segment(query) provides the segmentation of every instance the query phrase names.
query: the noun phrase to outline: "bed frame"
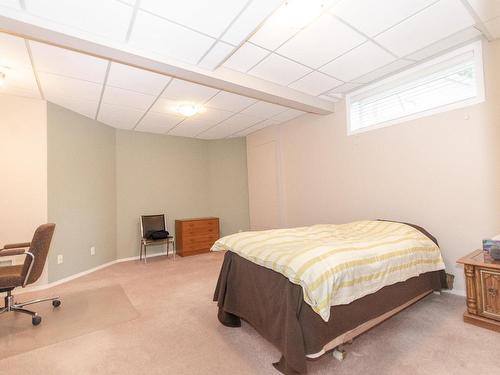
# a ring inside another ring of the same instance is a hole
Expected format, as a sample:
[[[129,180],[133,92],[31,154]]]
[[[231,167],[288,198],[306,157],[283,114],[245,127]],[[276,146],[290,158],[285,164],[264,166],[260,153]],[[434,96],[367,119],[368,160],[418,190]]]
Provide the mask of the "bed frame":
[[[366,332],[410,306],[432,293],[441,293],[432,290],[428,290],[414,298],[403,304],[379,316],[359,325],[355,328],[348,331],[335,338],[327,344],[324,347],[320,352],[313,354],[306,354],[307,359],[317,359],[326,353],[332,350],[333,357],[340,361],[341,361],[346,357],[347,353],[343,346],[346,344],[351,344],[355,338]]]

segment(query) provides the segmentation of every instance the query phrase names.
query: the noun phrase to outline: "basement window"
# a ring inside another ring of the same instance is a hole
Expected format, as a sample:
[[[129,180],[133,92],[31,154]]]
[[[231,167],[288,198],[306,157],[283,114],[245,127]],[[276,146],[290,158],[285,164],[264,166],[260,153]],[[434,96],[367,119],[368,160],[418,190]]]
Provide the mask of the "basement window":
[[[347,95],[346,100],[348,131],[349,135],[409,121],[426,116],[459,108],[479,103],[485,101],[481,40],[439,57],[421,64],[381,81],[363,88]]]

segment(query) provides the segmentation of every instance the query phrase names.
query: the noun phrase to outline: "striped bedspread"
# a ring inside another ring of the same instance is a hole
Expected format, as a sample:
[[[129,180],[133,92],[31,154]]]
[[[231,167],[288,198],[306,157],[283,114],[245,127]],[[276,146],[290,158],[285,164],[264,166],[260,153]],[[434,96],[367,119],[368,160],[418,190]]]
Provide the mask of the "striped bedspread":
[[[329,320],[330,306],[346,304],[377,291],[385,286],[400,282],[423,273],[444,269],[444,265],[439,248],[435,243],[418,230],[405,224],[382,221],[359,221],[340,225],[323,224],[296,228],[237,233],[220,239],[212,246],[212,251],[229,250],[254,263],[281,273],[293,283],[300,285],[303,290],[304,299],[325,321]]]

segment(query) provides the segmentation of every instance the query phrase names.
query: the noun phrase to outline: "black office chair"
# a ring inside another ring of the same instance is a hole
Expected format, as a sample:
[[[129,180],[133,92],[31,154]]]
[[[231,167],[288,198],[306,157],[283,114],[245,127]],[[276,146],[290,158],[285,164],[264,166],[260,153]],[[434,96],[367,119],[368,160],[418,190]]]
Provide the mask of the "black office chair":
[[[151,233],[159,231],[168,231],[166,222],[166,218],[164,214],[157,215],[143,215],[140,217],[141,231],[140,256],[140,260],[144,259],[145,263],[147,260],[147,246],[152,245],[159,245],[166,244],[166,252],[168,258],[170,243],[172,243],[173,255],[175,261],[175,244],[174,237],[170,235],[163,239],[156,240],[151,238]]]

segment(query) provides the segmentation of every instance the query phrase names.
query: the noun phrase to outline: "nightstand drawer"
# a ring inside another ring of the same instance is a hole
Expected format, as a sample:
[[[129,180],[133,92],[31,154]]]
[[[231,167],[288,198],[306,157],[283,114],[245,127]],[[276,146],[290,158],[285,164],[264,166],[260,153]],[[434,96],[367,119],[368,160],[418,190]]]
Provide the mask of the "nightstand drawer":
[[[500,272],[495,270],[481,268],[478,269],[479,275],[479,279],[478,288],[480,288],[480,292],[479,294],[481,297],[478,314],[496,320],[500,320]]]

